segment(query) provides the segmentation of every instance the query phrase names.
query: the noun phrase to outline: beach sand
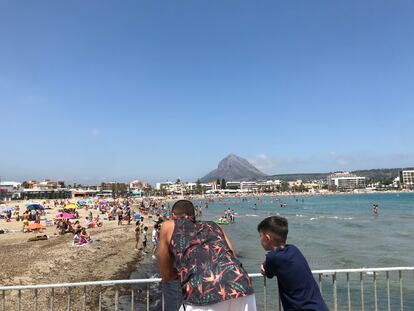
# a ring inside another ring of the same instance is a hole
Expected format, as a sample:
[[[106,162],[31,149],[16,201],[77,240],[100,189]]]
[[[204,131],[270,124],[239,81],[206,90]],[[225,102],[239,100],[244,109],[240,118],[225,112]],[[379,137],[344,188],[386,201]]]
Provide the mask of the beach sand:
[[[94,242],[84,246],[73,246],[73,234],[58,235],[55,226],[50,226],[41,233],[21,233],[22,222],[13,221],[7,224],[5,220],[0,220],[0,228],[11,231],[5,234],[0,234],[0,269],[1,273],[0,284],[4,286],[13,285],[43,284],[90,281],[124,279],[128,279],[131,272],[136,269],[139,262],[142,258],[142,253],[134,249],[135,244],[134,221],[129,225],[118,226],[116,221],[104,221],[103,227],[88,230]],[[28,242],[29,238],[44,234],[49,235],[49,240]],[[58,306],[59,300],[67,298],[62,294],[57,294],[55,301],[55,310],[59,310]],[[16,299],[17,292],[14,292],[5,299],[10,303]],[[57,210],[47,210],[48,219],[52,219]],[[82,222],[87,212],[86,210],[79,210]],[[23,293],[22,296],[33,297],[33,291]],[[94,301],[90,301],[90,310],[94,310]],[[26,310],[25,302],[21,310]],[[94,217],[98,211],[93,211]],[[22,299],[26,301],[31,299]]]

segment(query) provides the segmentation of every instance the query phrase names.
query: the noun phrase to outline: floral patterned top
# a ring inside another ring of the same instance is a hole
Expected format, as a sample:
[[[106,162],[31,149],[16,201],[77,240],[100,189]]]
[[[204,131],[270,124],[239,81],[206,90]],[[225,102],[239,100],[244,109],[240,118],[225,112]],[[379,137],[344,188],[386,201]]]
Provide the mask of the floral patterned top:
[[[251,280],[241,264],[231,251],[226,241],[222,229],[215,222],[194,221],[190,219],[177,219],[171,241],[171,249],[174,256],[174,262],[183,291],[183,298],[186,303],[197,306],[215,304],[223,301],[253,294],[253,289]]]

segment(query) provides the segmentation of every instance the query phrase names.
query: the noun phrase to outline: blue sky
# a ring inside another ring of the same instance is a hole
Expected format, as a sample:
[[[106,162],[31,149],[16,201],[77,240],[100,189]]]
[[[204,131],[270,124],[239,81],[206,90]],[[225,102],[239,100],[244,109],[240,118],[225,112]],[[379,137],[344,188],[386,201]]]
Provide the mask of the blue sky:
[[[414,121],[414,2],[406,0],[385,1],[144,1],[34,1],[0,0],[0,131],[0,174],[3,180],[22,180],[34,178],[54,178],[85,183],[136,178],[152,181],[180,178],[193,181],[215,168],[219,160],[231,152],[246,158],[267,174],[414,166],[414,141],[411,134]]]

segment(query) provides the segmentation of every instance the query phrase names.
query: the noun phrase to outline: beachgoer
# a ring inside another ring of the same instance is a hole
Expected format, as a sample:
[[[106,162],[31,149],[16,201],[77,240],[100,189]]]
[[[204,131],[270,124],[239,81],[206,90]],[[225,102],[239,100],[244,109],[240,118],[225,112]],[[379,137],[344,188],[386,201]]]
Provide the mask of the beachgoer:
[[[146,225],[143,229],[142,236],[143,237],[142,242],[143,248],[143,252],[147,253],[146,249],[147,245],[147,238],[148,228]]]
[[[81,227],[80,223],[78,219],[74,224],[73,227],[75,235],[76,233],[80,233],[80,232],[82,228],[82,225]]]
[[[6,222],[10,222],[11,221],[12,213],[11,209],[10,209],[6,211]]]
[[[30,212],[30,217],[31,215],[30,220],[34,221],[36,218],[36,210],[34,209],[33,208]]]
[[[226,310],[231,311],[235,310],[256,311],[256,305],[251,280],[237,258],[233,246],[222,229],[213,222],[207,221],[203,222],[195,220],[195,212],[193,204],[187,200],[178,200],[172,208],[173,220],[165,221],[161,227],[158,249],[158,257],[160,264],[161,277],[164,282],[175,281],[178,277],[182,290],[184,303],[180,310],[190,311],[195,310]]]
[[[136,226],[134,232],[135,230],[135,237],[136,241],[135,246],[135,250],[138,250],[139,240],[140,242],[141,228],[141,223],[140,221],[136,221]]]
[[[230,219],[233,224],[235,221],[235,213],[234,209],[232,209],[230,215]]]
[[[376,204],[374,204],[372,210],[374,216],[378,216],[379,212],[378,205]]]
[[[40,211],[37,210],[36,212],[35,219],[35,223],[40,224],[40,219],[41,215]]]
[[[91,224],[91,220],[90,222],[89,217],[85,217],[84,222],[84,227],[86,228],[90,228]]]
[[[264,219],[258,226],[258,230],[262,247],[268,252],[265,261],[260,268],[261,273],[269,278],[277,277],[279,296],[285,311],[302,310],[329,311],[322,297],[318,286],[313,276],[309,266],[305,258],[298,248],[291,244],[286,244],[288,232],[288,222],[286,218],[275,216],[271,216]]]
[[[100,222],[100,217],[98,213],[94,220],[94,223],[96,227],[101,227],[103,224],[101,220]]]
[[[123,215],[123,211],[121,207],[118,207],[117,211],[118,221],[118,225],[122,225]]]
[[[28,211],[25,211],[23,214],[23,232],[26,232],[28,230],[29,222],[29,215]]]
[[[130,225],[131,221],[131,210],[129,206],[126,209],[125,214],[125,218],[127,222],[128,225]]]
[[[82,228],[81,233],[80,231],[80,236],[79,243],[80,245],[90,243],[91,241],[90,235],[89,234],[86,230],[86,228]]]
[[[155,255],[157,247],[157,245],[159,237],[159,231],[160,225],[158,224],[156,224],[153,229],[152,234],[152,247],[153,245],[152,254],[154,259],[155,259]]]

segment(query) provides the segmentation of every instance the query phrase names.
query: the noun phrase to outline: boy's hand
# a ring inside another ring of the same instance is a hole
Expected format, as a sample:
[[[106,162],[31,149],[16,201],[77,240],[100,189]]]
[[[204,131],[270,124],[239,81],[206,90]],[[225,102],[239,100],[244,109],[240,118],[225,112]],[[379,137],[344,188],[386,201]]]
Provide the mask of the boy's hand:
[[[260,269],[261,274],[264,275],[265,275],[265,270],[263,264],[261,264]]]

